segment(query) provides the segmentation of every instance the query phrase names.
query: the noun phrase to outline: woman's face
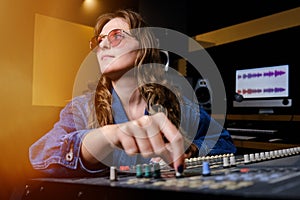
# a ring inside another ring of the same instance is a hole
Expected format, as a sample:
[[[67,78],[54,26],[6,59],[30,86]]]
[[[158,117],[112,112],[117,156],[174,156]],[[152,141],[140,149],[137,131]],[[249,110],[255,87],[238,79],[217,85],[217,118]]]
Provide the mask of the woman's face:
[[[124,33],[122,35],[120,43],[116,45],[109,42],[107,35],[113,30],[117,29],[121,29],[130,34],[130,28],[126,21],[122,18],[114,18],[107,23],[103,28],[100,34],[105,36],[102,41],[101,41],[97,50],[97,57],[100,67],[101,73],[105,75],[114,80],[119,78],[130,69],[134,67],[134,64],[137,56],[137,52],[139,48],[139,42],[135,38]]]

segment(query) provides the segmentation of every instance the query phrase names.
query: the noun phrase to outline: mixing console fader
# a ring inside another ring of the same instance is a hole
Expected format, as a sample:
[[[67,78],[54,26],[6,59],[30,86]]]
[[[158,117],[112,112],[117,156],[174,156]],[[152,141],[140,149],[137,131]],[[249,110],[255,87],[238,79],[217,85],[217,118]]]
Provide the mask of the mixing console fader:
[[[116,170],[115,166],[106,177],[96,178],[75,178],[71,179],[45,178],[31,179],[26,186],[23,196],[23,200],[30,199],[128,199],[138,199],[169,198],[200,199],[200,198],[211,199],[300,199],[300,147],[293,147],[295,148],[281,149],[271,151],[254,153],[242,155],[235,155],[231,154],[208,156],[186,159],[186,168],[183,174],[179,175],[171,168],[164,163],[156,163],[131,166],[123,166]]]

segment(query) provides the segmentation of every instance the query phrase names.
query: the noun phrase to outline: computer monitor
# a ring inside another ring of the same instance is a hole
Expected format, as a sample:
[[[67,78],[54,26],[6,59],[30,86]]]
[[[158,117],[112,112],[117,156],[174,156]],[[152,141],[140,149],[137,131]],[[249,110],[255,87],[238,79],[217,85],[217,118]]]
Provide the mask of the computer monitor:
[[[275,65],[259,67],[251,68],[240,68],[235,70],[235,91],[236,97],[233,102],[233,108],[258,108],[258,113],[275,113],[273,108],[278,107],[280,108],[285,107],[292,107],[292,100],[290,96],[290,83],[289,64],[284,64],[282,65]]]

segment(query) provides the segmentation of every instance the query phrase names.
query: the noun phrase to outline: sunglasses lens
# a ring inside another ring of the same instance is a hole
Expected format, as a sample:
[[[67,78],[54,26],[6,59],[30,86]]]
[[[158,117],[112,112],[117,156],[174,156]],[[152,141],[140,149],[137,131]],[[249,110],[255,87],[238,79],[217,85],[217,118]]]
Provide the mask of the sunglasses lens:
[[[116,29],[109,32],[109,34],[107,36],[106,35],[102,36],[94,36],[90,41],[90,49],[92,50],[98,46],[102,41],[105,37],[107,37],[108,40],[111,46],[114,47],[120,44],[120,43],[124,37],[124,34],[122,30],[120,29]]]
[[[112,47],[114,47],[120,44],[121,41],[124,37],[122,30],[118,29],[114,30],[112,30],[108,35],[108,40],[109,40]]]

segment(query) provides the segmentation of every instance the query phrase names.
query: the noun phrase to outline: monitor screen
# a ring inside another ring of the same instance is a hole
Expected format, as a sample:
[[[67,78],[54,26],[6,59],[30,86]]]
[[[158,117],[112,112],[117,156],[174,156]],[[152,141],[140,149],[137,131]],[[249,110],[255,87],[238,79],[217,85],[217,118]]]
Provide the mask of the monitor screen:
[[[239,101],[234,101],[233,107],[284,107],[291,106],[291,99],[289,99],[289,66],[288,64],[282,65],[262,67],[255,68],[239,69],[236,70],[235,85],[235,91],[237,94],[242,96],[243,100],[238,102]]]

